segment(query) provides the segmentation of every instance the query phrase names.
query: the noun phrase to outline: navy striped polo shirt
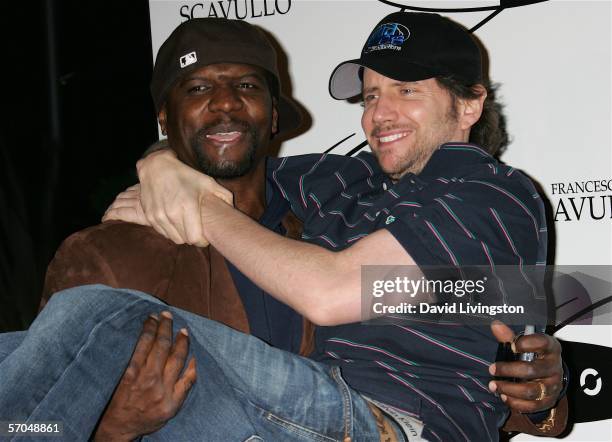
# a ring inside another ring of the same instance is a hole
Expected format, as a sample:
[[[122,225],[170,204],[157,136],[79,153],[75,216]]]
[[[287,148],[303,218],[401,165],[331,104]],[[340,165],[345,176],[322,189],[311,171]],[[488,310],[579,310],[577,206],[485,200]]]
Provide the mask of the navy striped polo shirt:
[[[446,143],[436,150],[420,174],[408,174],[395,184],[386,176],[371,153],[362,153],[355,157],[314,154],[268,160],[268,174],[297,217],[304,221],[303,239],[332,250],[341,250],[378,229],[388,229],[419,266],[437,265],[442,266],[478,265],[494,268],[503,265],[525,266],[546,263],[547,236],[543,204],[531,181],[519,171],[500,163],[477,145],[462,143]],[[407,324],[375,326],[359,323],[330,327],[317,327],[316,348],[311,357],[316,360],[341,367],[343,376],[350,386],[368,397],[390,405],[425,422],[424,437],[433,440],[496,440],[508,408],[486,387],[490,377],[487,367],[495,361],[497,343],[488,326],[411,322]]]

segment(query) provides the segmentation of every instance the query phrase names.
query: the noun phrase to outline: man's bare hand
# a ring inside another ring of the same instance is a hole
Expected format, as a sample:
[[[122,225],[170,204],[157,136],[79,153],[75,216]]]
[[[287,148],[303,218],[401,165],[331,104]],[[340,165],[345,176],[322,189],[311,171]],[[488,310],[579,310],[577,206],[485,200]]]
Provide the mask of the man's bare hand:
[[[119,220],[144,225],[150,225],[144,213],[140,200],[140,184],[137,184],[128,188],[119,194],[111,205],[107,209],[102,219],[102,222],[113,220]]]
[[[491,365],[489,369],[490,374],[499,377],[518,378],[522,382],[513,382],[494,380],[489,383],[490,390],[499,394],[502,400],[512,409],[525,413],[531,413],[548,409],[554,406],[558,399],[562,386],[563,369],[562,364],[560,343],[554,337],[543,334],[534,334],[520,337],[516,339],[514,332],[500,321],[494,321],[491,326],[492,331],[499,342],[512,342],[512,348],[515,353],[523,353],[532,352],[536,353],[535,359],[530,362],[517,361],[511,362],[497,362]]]
[[[188,351],[188,334],[186,329],[182,329],[177,335],[174,344],[172,340],[172,315],[168,312],[163,312],[159,318],[152,316],[145,321],[141,335],[129,364],[102,418],[94,437],[96,441],[116,441],[131,440],[139,436],[156,431],[177,414],[196,378],[196,366],[195,359],[191,359],[186,369],[181,376]]]
[[[178,160],[175,153],[169,150],[155,152],[140,160],[137,164],[139,179],[141,184],[140,195],[141,204],[147,221],[158,232],[178,244],[185,243],[204,247],[209,244],[203,233],[200,215],[203,198],[213,195],[233,206],[233,197],[232,193],[220,185],[212,178],[197,171]]]

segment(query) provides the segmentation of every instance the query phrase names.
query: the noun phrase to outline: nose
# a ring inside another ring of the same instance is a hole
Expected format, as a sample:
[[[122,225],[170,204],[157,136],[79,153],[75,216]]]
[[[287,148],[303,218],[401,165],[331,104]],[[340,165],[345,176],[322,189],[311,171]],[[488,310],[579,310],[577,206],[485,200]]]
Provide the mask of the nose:
[[[384,94],[380,94],[373,105],[372,114],[372,118],[373,122],[379,125],[392,122],[397,118],[397,112],[392,100]]]
[[[230,86],[224,86],[216,89],[209,102],[208,107],[210,112],[226,112],[224,113],[234,112],[241,109],[243,105],[239,95],[239,91]]]

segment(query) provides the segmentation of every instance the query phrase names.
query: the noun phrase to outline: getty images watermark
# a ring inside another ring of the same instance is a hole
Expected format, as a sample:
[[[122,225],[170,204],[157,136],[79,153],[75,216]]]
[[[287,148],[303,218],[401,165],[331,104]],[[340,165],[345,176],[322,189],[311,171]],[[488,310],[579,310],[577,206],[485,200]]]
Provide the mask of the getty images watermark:
[[[419,300],[425,296],[429,301],[411,302],[392,302],[389,306],[381,300],[373,304],[372,309],[374,314],[412,314],[416,313],[423,314],[436,313],[453,314],[485,314],[493,316],[501,313],[508,314],[522,314],[526,311],[524,305],[509,305],[505,303],[501,305],[487,305],[480,302],[473,304],[469,302],[446,302],[442,303],[430,302],[434,294],[439,297],[462,298],[467,295],[471,298],[475,295],[485,294],[487,277],[485,276],[478,280],[430,280],[423,277],[415,280],[406,276],[396,276],[392,279],[381,279],[372,281],[372,297],[381,298],[387,295],[397,295],[396,298],[403,299],[407,297],[413,300],[419,296]]]
[[[366,321],[387,322],[420,321],[483,325],[488,324],[495,318],[508,324],[521,325],[528,324],[557,325],[564,321],[612,324],[611,315],[612,298],[606,298],[610,293],[610,278],[612,268],[600,266],[565,266],[556,268],[545,266],[497,266],[493,268],[485,266],[443,267],[389,266],[362,266],[362,319]]]

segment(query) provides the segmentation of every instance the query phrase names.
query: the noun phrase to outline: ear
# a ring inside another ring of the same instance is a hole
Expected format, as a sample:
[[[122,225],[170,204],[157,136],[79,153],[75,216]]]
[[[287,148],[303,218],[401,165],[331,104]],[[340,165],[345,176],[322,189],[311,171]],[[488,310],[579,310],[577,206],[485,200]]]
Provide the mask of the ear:
[[[278,118],[277,103],[277,99],[273,97],[272,106],[272,119],[271,130],[271,134],[274,135],[278,132]]]
[[[479,94],[478,98],[470,99],[460,99],[460,109],[459,118],[460,128],[463,130],[468,130],[477,123],[481,116],[487,94],[486,88],[482,85],[479,84],[472,87],[473,91]]]
[[[166,108],[165,104],[164,104],[158,114],[158,121],[163,135],[167,135],[167,115]]]

